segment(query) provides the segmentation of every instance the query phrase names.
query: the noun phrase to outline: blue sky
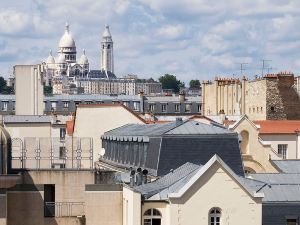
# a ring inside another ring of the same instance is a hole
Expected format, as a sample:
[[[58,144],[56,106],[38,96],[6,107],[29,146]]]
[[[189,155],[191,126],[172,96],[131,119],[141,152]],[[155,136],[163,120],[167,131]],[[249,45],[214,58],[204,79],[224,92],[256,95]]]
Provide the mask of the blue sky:
[[[0,75],[7,76],[12,72],[13,65],[38,63],[46,59],[51,48],[56,55],[58,42],[64,31],[64,25],[67,20],[76,43],[79,58],[84,47],[92,68],[97,70],[100,66],[100,45],[101,37],[105,24],[109,24],[114,42],[115,72],[120,77],[129,73],[145,77],[157,78],[166,73],[174,74],[181,80],[186,82],[192,79],[210,79],[218,75],[240,77],[239,63],[247,63],[245,73],[251,78],[256,74],[261,73],[262,59],[273,60],[267,63],[271,72],[284,71],[293,71],[296,75],[300,75],[300,0],[157,0],[12,0],[0,0]]]

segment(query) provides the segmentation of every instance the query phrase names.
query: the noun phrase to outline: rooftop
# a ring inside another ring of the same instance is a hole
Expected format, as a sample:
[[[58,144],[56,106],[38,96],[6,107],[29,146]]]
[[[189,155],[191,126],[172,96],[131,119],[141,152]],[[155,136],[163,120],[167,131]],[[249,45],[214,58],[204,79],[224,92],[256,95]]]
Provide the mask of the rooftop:
[[[42,116],[28,115],[6,115],[4,116],[3,117],[3,122],[7,124],[8,123],[51,123],[51,116],[47,116],[41,115]]]
[[[297,132],[297,131],[300,132],[300,120],[261,120],[257,121],[253,121],[256,125],[260,125],[260,131],[259,129],[260,134],[293,134]]]
[[[284,173],[300,173],[300,160],[295,159],[293,160],[273,160],[272,162]]]

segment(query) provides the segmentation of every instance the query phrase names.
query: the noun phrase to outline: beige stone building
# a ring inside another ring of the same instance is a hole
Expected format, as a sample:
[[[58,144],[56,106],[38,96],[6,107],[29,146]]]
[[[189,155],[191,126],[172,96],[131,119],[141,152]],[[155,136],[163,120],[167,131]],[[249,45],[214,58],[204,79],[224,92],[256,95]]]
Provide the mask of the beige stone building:
[[[239,133],[240,137],[240,144],[241,154],[244,166],[245,173],[264,173],[268,172],[275,173],[279,171],[275,168],[271,161],[272,160],[276,160],[281,158],[273,148],[272,148],[270,143],[262,140],[259,135],[259,127],[255,124],[246,116],[244,116],[234,124],[229,127],[230,129]]]
[[[43,99],[43,82],[44,70],[42,65],[14,65],[15,85],[16,98],[19,101],[16,101],[15,112],[16,115],[43,115],[44,106]]]
[[[78,105],[76,110],[76,114],[74,122],[74,130],[73,137],[92,137],[93,141],[94,156],[93,157],[96,162],[101,153],[102,145],[100,137],[107,131],[111,130],[124,125],[130,123],[144,124],[146,122],[125,106],[120,104],[96,104],[92,105]]]
[[[237,225],[242,223],[252,225],[261,224],[262,218],[262,199],[264,195],[256,191],[243,183],[240,179],[218,156],[215,156],[201,167],[188,163],[182,166],[156,181],[145,185],[134,187],[124,187],[123,192],[123,225],[132,225],[161,224],[165,225],[182,224],[188,225],[209,224],[228,224]]]
[[[257,78],[253,80],[247,80],[245,77],[241,80],[237,79],[217,78],[213,81],[204,81],[202,87],[202,114],[208,116],[223,113],[226,115],[242,115],[246,114],[251,120],[282,119],[300,119],[300,99],[294,84],[294,75],[290,73],[281,73],[277,74],[269,74],[263,77]]]
[[[275,160],[295,160],[299,159],[300,145],[299,146],[300,137],[299,133],[300,127],[300,120],[260,120],[252,121],[246,116],[244,116],[233,124],[228,126],[230,129],[239,133],[240,137],[240,145],[242,157],[246,173],[275,173],[280,171],[273,162]]]

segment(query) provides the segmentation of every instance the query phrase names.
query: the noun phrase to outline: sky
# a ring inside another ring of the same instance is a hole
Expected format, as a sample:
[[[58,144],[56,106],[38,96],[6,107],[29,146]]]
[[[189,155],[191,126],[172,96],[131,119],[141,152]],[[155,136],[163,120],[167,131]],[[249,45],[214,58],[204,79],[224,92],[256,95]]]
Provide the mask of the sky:
[[[178,79],[187,83],[191,79],[207,80],[212,79],[216,76],[231,77],[241,77],[240,63],[248,63],[243,65],[244,72],[250,79],[262,73],[262,60],[266,60],[264,72],[291,71],[300,76],[300,0],[294,0],[125,0],[0,0],[0,76],[8,77],[12,72],[13,65],[20,64],[34,64],[46,60],[51,48],[57,58],[58,42],[64,32],[64,26],[67,21],[70,25],[70,30],[75,40],[77,49],[77,59],[82,53],[82,49],[86,49],[86,53],[89,59],[91,69],[100,69],[100,43],[105,24],[109,24],[114,43],[114,57],[115,73],[119,77],[129,74],[135,74],[142,78],[156,78],[167,73],[176,75]]]

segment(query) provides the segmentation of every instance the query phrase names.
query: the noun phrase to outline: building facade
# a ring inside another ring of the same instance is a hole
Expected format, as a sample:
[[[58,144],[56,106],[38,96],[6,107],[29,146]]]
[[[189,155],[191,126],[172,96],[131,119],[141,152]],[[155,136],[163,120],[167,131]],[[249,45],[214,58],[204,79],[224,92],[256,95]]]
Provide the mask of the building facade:
[[[201,114],[201,98],[190,96],[186,96],[183,98],[179,96],[156,96],[156,97],[140,95],[89,95],[83,94],[79,95],[73,94],[75,95],[62,95],[44,96],[42,101],[44,104],[42,114],[50,114],[69,115],[75,112],[77,104],[112,104],[119,103],[123,104],[138,114],[145,113],[151,113],[151,115],[190,115]],[[15,110],[16,100],[15,95],[0,95],[0,115],[15,114]]]
[[[251,81],[246,79],[245,76],[242,80],[236,79],[216,78],[214,82],[208,81],[203,82],[202,91],[202,96],[203,104],[202,111],[203,115],[217,115],[221,113],[231,116],[232,115],[242,115],[246,114],[251,120],[282,119],[300,119],[300,98],[296,90],[294,78],[294,74],[285,72],[284,73],[274,74],[269,74]]]

